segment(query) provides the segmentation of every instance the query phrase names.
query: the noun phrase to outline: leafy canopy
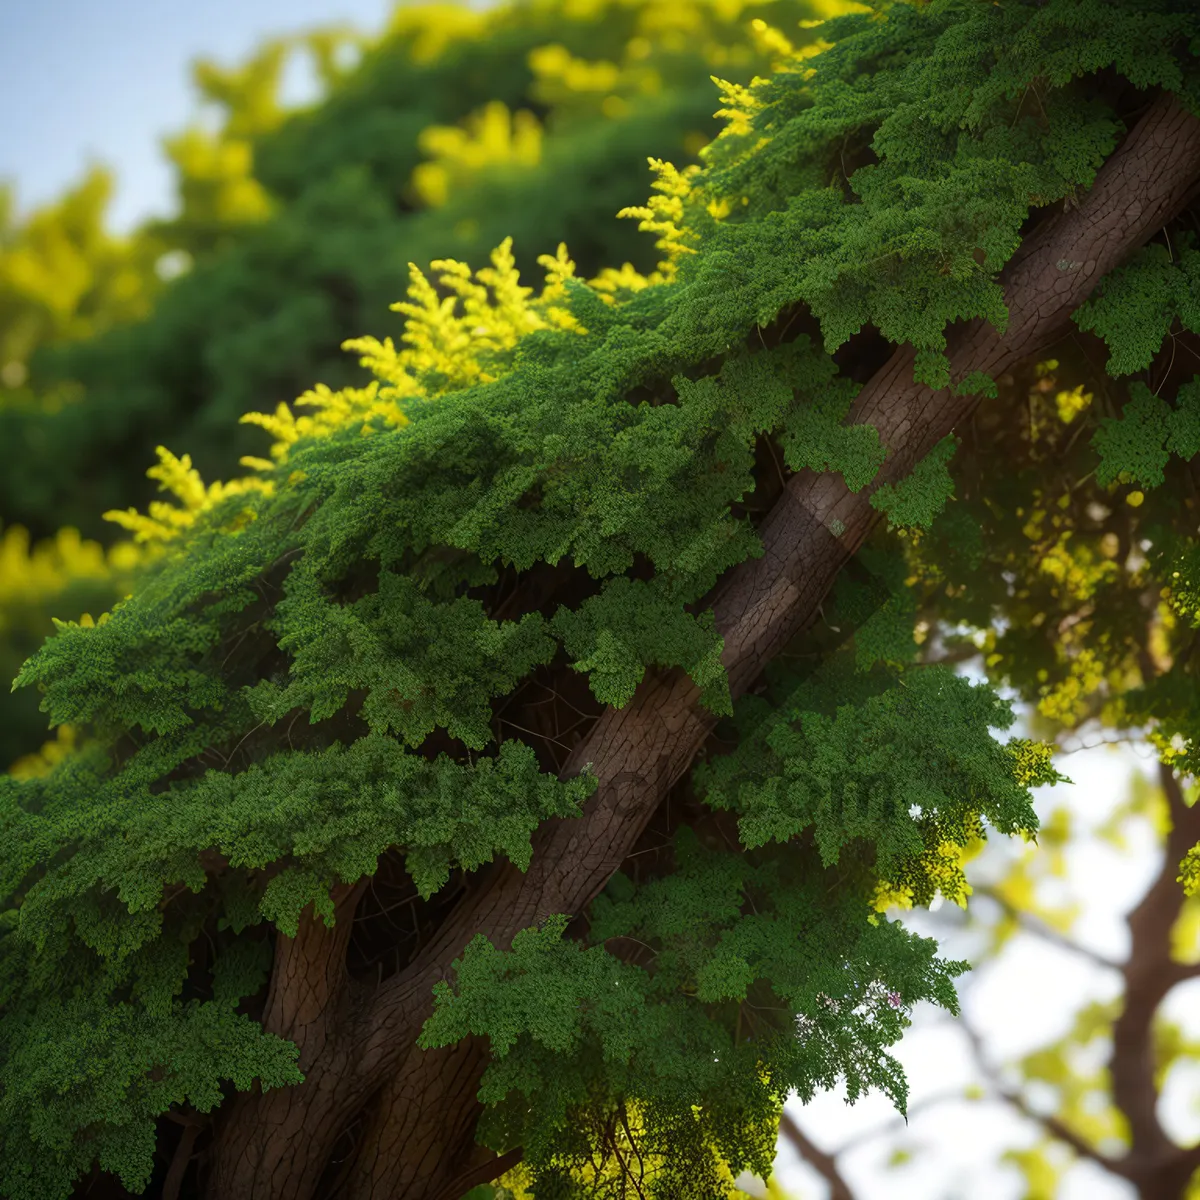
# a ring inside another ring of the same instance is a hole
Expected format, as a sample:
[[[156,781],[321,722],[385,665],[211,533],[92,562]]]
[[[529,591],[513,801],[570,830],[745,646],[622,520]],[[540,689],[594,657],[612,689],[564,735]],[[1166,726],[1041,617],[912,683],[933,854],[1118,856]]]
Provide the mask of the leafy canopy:
[[[524,869],[537,825],[579,811],[595,776],[561,780],[552,737],[505,737],[502,716],[532,680],[549,678],[592,708],[625,704],[648,669],[687,671],[734,744],[694,773],[694,804],[646,875],[619,875],[586,914],[558,914],[502,949],[476,938],[437,991],[421,1045],[486,1033],[493,1047],[482,1136],[498,1148],[522,1144],[539,1195],[596,1195],[587,1162],[612,1162],[614,1130],[644,1151],[654,1196],[731,1194],[727,1171],[767,1169],[779,1104],[845,1078],[852,1097],[879,1086],[903,1109],[905,1081],[888,1051],[923,998],[953,1009],[955,964],[885,915],[890,901],[966,896],[963,863],[986,830],[1033,833],[1030,787],[1059,779],[1043,747],[993,740],[1012,715],[992,691],[918,664],[896,537],[930,533],[949,497],[949,439],[876,503],[894,527],[875,564],[885,596],[839,590],[849,643],[816,647],[820,670],[785,655],[759,695],[732,702],[706,597],[723,573],[761,551],[753,504],[770,495],[773,445],[788,469],[838,470],[855,491],[871,485],[882,457],[876,431],[840,426],[858,387],[833,357],[865,327],[918,348],[918,377],[945,383],[945,324],[974,317],[1005,323],[997,272],[1016,250],[1028,213],[1089,186],[1122,126],[1095,73],[1192,94],[1197,18],[1188,5],[954,2],[881,5],[822,24],[820,54],[770,35],[780,68],[747,86],[721,83],[727,128],[687,170],[655,160],[655,197],[629,214],[657,236],[659,267],[578,278],[565,247],[542,261],[547,283],[535,298],[503,242],[486,269],[437,259],[442,295],[413,267],[403,343],[359,339],[369,385],[313,392],[318,417],[306,428],[287,409],[257,419],[277,441],[241,481],[205,487],[189,461],[161,452],[160,477],[181,503],[119,520],[152,548],[129,595],[98,621],[65,622],[16,677],[40,690],[51,721],[83,730],[83,747],[42,777],[0,779],[0,834],[5,842],[0,1186],[16,1197],[62,1196],[94,1159],[137,1189],[149,1179],[154,1119],[183,1098],[207,1112],[233,1087],[296,1082],[295,1058],[250,1015],[276,933],[292,932],[305,906],[332,921],[329,889],[401,858],[415,902],[435,907],[447,885],[501,853]],[[82,1044],[101,1046],[85,1079],[74,1056],[45,1055],[34,1070],[19,1047]],[[1170,428],[1174,453],[1189,447],[1183,419]]]

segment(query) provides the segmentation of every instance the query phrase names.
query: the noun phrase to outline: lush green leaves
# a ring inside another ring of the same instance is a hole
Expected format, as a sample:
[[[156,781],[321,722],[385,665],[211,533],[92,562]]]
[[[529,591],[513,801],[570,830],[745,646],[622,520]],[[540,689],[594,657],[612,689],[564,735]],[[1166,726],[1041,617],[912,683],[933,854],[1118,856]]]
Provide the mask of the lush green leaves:
[[[629,701],[645,674],[644,664],[667,665],[681,664],[704,691],[705,700],[715,713],[731,712],[728,687],[720,656],[724,641],[713,631],[711,613],[698,620],[669,601],[656,586],[618,576],[576,612],[561,609],[553,624],[578,670],[588,672],[594,696],[602,703],[620,708]]]
[[[1156,242],[1142,248],[1132,260],[1106,277],[1094,295],[1072,315],[1080,329],[1096,333],[1105,340],[1111,354],[1106,369],[1111,376],[1132,375],[1148,367],[1177,322],[1185,330],[1200,334],[1200,252],[1194,248],[1195,236],[1185,233],[1174,248]]]
[[[781,69],[749,87],[724,82],[727,126],[696,173],[657,163],[656,195],[637,215],[664,255],[653,277],[628,268],[581,281],[562,250],[537,301],[519,283],[507,242],[480,271],[439,259],[437,289],[414,267],[403,350],[368,338],[353,343],[380,386],[320,393],[326,424],[303,426],[286,410],[259,421],[280,438],[247,487],[210,493],[174,464],[184,510],[159,514],[162,549],[106,621],[65,627],[21,669],[53,720],[80,726],[88,746],[41,779],[1,779],[4,1047],[0,1067],[16,1080],[1,1124],[19,1195],[59,1194],[95,1157],[144,1182],[150,1120],[172,1103],[215,1104],[220,1081],[294,1081],[279,1047],[234,1010],[266,982],[265,920],[291,935],[305,907],[332,921],[331,885],[376,873],[382,855],[401,856],[420,900],[502,853],[524,870],[540,823],[577,815],[594,779],[559,780],[554,734],[507,739],[497,714],[544,678],[561,687],[581,672],[599,703],[626,704],[649,669],[687,670],[715,713],[731,709],[707,595],[727,571],[762,551],[755,525],[788,469],[840,472],[854,492],[872,486],[885,456],[876,429],[843,424],[859,386],[836,353],[865,329],[916,349],[918,377],[945,386],[948,322],[1007,319],[998,278],[1032,211],[1088,187],[1122,127],[1095,72],[1181,89],[1197,18],[1184,4],[937,2],[887,5],[826,25],[821,55],[782,55]],[[868,550],[861,558],[887,596],[853,579],[839,586],[827,624],[854,627],[853,644],[800,677],[789,654],[725,726],[731,746],[692,777],[713,822],[735,813],[743,847],[701,844],[685,826],[637,881],[619,876],[575,928],[558,916],[500,950],[480,935],[439,988],[423,1046],[486,1034],[496,1056],[484,1082],[484,1136],[500,1149],[523,1144],[542,1196],[582,1194],[581,1169],[616,1125],[653,1160],[657,1196],[722,1195],[724,1169],[768,1169],[779,1103],[845,1079],[852,1098],[876,1086],[903,1107],[904,1076],[889,1052],[919,999],[953,1009],[955,964],[870,909],[886,896],[965,898],[964,857],[986,829],[1026,833],[1037,826],[1028,788],[1060,778],[1035,744],[995,740],[1012,715],[995,693],[940,668],[914,667],[916,602],[900,555]],[[351,88],[336,104],[287,128],[272,152],[270,105],[256,130],[274,187],[296,204],[223,258],[220,251],[165,297],[154,323],[79,352],[151,372],[112,419],[117,435],[155,409],[161,384],[221,361],[229,389],[196,408],[204,430],[224,429],[298,371],[308,383],[344,318],[303,289],[282,308],[266,277],[282,263],[394,300],[397,254],[450,253],[467,213],[429,201],[421,241],[396,243],[388,169],[288,171],[286,147],[325,146],[358,102]],[[1200,448],[1194,383],[1168,401],[1136,389],[1123,418],[1099,426],[1097,479],[1161,480],[1167,458]],[[956,561],[982,570],[980,522],[953,513],[950,436],[908,474],[870,494],[891,527],[960,543]],[[1119,339],[1114,306],[1145,292],[1158,339],[1192,318],[1179,279],[1153,256],[1110,285],[1087,319]],[[18,1047],[45,1045],[69,1020],[98,1043],[104,1085],[77,1087],[41,1135],[36,1098],[74,1080],[64,1059],[33,1065]],[[477,48],[407,73],[392,87],[404,97],[492,60]],[[546,137],[612,150],[576,96]],[[1105,573],[1078,566],[1062,548],[1043,573],[1089,600]],[[477,196],[529,196],[530,176],[498,171]],[[192,1039],[177,1077],[151,1078],[173,1038]],[[224,939],[215,962],[192,972],[189,952],[215,930]],[[178,340],[220,311],[222,324],[180,359]],[[343,245],[312,232],[354,226],[342,214],[371,216]],[[539,39],[514,8],[512,37],[525,54]],[[496,87],[521,98],[526,71],[509,66]],[[450,155],[438,167],[459,186],[474,168]],[[39,1152],[53,1140],[52,1175],[32,1183]],[[961,393],[997,390],[977,375],[956,383]],[[358,86],[386,86],[381,58]],[[221,87],[256,91],[254,73]],[[1149,344],[1113,346],[1124,362]]]
[[[889,525],[906,529],[928,529],[952,494],[953,482],[946,465],[957,447],[957,439],[951,434],[938,443],[914,468],[909,474],[896,484],[884,483],[871,496],[871,505],[886,515]]]
[[[1179,389],[1174,407],[1141,383],[1133,382],[1129,388],[1131,399],[1124,405],[1121,418],[1102,418],[1091,442],[1100,456],[1095,476],[1102,486],[1117,481],[1134,481],[1146,488],[1159,487],[1164,481],[1164,469],[1172,452],[1187,462],[1200,451],[1200,375]]]
[[[0,1157],[0,1188],[15,1200],[70,1195],[72,1182],[95,1162],[116,1175],[131,1192],[143,1192],[152,1175],[156,1117],[173,1105],[189,1104],[199,1112],[211,1112],[223,1099],[221,1082],[228,1079],[244,1091],[257,1078],[265,1089],[301,1082],[295,1046],[263,1031],[257,1022],[235,1012],[229,1000],[237,989],[226,987],[219,1001],[172,1005],[169,1011],[154,1015],[139,1003],[111,1003],[103,991],[73,998],[42,997],[35,1012],[27,1010],[6,1014],[8,1050],[0,1070],[0,1126],[4,1131],[4,1153]]]
[[[761,1132],[791,1088],[806,1097],[844,1077],[851,1101],[877,1086],[904,1109],[904,1078],[886,1048],[900,1036],[912,1004],[924,998],[955,1009],[952,980],[966,965],[936,960],[933,945],[888,922],[870,925],[852,891],[828,887],[811,856],[794,846],[754,863],[729,849],[706,849],[686,826],[676,836],[674,873],[640,887],[618,875],[594,906],[587,946],[564,937],[567,919],[560,916],[518,935],[507,954],[478,937],[455,964],[456,983],[435,986],[435,1009],[419,1039],[423,1046],[444,1045],[470,1034],[487,1034],[495,1055],[480,1094],[495,1107],[487,1131],[496,1146],[520,1140],[540,1193],[580,1197],[589,1194],[577,1181],[596,1125],[619,1113],[635,1154],[655,1165],[648,1177],[655,1196],[729,1195],[717,1167],[768,1174],[775,1147]]]
[[[1013,720],[1010,709],[991,692],[938,667],[903,671],[889,687],[887,673],[856,678],[844,668],[845,655],[774,703],[750,696],[738,705],[739,742],[736,750],[696,769],[696,780],[709,805],[738,812],[742,842],[751,847],[792,839],[811,828],[824,865],[837,864],[845,848],[858,841],[871,844],[881,876],[912,870],[929,848],[948,841],[961,846],[980,833],[981,815],[1006,834],[1035,828],[1036,821],[1025,786],[1015,781],[1013,760],[988,732],[991,727],[1006,728]]]

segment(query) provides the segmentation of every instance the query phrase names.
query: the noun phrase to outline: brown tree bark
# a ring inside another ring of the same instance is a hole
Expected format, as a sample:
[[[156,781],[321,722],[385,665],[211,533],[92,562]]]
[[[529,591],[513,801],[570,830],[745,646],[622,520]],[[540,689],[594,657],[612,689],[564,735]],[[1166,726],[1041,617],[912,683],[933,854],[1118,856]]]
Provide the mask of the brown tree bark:
[[[1185,900],[1178,878],[1178,865],[1188,850],[1200,840],[1200,805],[1187,806],[1178,778],[1168,765],[1159,763],[1159,781],[1166,797],[1171,828],[1165,844],[1163,865],[1148,891],[1126,919],[1130,932],[1130,954],[1121,968],[1124,983],[1122,1011],[1113,1025],[1113,1044],[1109,1064],[1113,1101],[1129,1123],[1130,1141],[1129,1151],[1111,1167],[1135,1186],[1142,1200],[1173,1200],[1184,1196],[1191,1177],[1200,1167],[1200,1146],[1182,1148],[1170,1139],[1159,1121],[1154,1019],[1166,994],[1180,982],[1200,975],[1200,966],[1179,963],[1172,957],[1171,932]]]
[[[446,1095],[444,1084],[422,1071],[412,1056],[414,1039],[431,1009],[430,988],[478,931],[505,948],[518,931],[553,913],[579,914],[621,865],[669,787],[687,771],[713,725],[694,684],[678,671],[647,678],[625,709],[605,711],[565,765],[564,779],[590,762],[601,783],[578,820],[551,822],[535,835],[533,861],[526,875],[507,865],[491,870],[464,898],[430,946],[404,971],[369,992],[319,988],[308,1001],[284,1004],[288,1017],[269,1027],[301,1043],[305,1083],[266,1094],[240,1095],[214,1136],[209,1195],[214,1200],[308,1200],[340,1130],[370,1098],[373,1105],[371,1147],[400,1144],[415,1107],[459,1113],[461,1098],[475,1095],[480,1067],[459,1074],[460,1099]],[[976,407],[977,399],[913,383],[911,348],[900,349],[860,392],[848,420],[875,425],[888,452],[876,484],[855,495],[837,475],[804,471],[793,477],[760,529],[766,553],[734,569],[714,596],[713,606],[734,697],[743,694],[775,654],[814,616],[842,566],[860,547],[880,515],[868,504],[872,488],[901,478]],[[1200,176],[1200,122],[1167,95],[1154,104],[1102,169],[1095,185],[1077,207],[1039,224],[1002,277],[1011,318],[1003,336],[981,321],[968,325],[950,342],[951,377],[955,382],[978,370],[995,376],[1049,346],[1099,279],[1182,209]],[[338,979],[345,952],[340,919],[334,930],[314,925],[304,945],[305,968],[324,980]],[[298,986],[296,950],[281,937],[272,998]],[[408,1188],[411,1200],[434,1200],[444,1184]],[[389,1177],[394,1168],[378,1154],[362,1170]]]
[[[218,1128],[220,1154],[210,1155],[212,1166],[207,1192],[213,1196],[310,1196],[319,1180],[329,1153],[320,1158],[303,1153],[313,1127],[341,1129],[343,1093],[338,1084],[353,1077],[350,1000],[346,982],[345,959],[355,909],[369,881],[365,878],[352,885],[340,884],[333,889],[334,923],[331,929],[313,915],[310,906],[302,912],[296,937],[279,934],[263,1022],[264,1030],[295,1042],[300,1051],[298,1066],[316,1086],[306,1081],[307,1104],[300,1106],[288,1102],[290,1088],[242,1093],[227,1105]],[[259,1152],[265,1133],[277,1149],[268,1157]]]
[[[413,1195],[435,1197],[448,1190],[456,1200],[476,1182],[495,1178],[512,1162],[503,1163],[473,1140],[478,1111],[475,1090],[490,1055],[484,1039],[469,1039],[454,1046],[426,1052],[414,1048],[387,1091],[388,1103],[374,1106],[372,1118],[341,1196],[346,1200],[389,1200],[393,1197]]]
[[[980,1034],[963,1023],[976,1059],[998,1096],[1080,1157],[1133,1185],[1140,1200],[1181,1200],[1189,1194],[1189,1182],[1200,1166],[1200,1145],[1182,1147],[1170,1139],[1158,1118],[1159,1093],[1153,1021],[1164,998],[1178,983],[1200,976],[1200,964],[1182,964],[1173,958],[1171,933],[1186,899],[1177,879],[1179,862],[1200,839],[1200,803],[1188,806],[1174,770],[1160,761],[1158,777],[1166,799],[1170,824],[1161,868],[1142,899],[1126,918],[1131,934],[1129,956],[1121,963],[1102,961],[1098,964],[1120,970],[1123,983],[1122,1009],[1113,1026],[1113,1043],[1109,1061],[1112,1102],[1127,1121],[1131,1144],[1120,1156],[1101,1150],[1062,1119],[1031,1106],[1020,1089],[1005,1087],[997,1070],[987,1063]],[[1089,952],[1057,935],[1049,940],[1090,956]]]

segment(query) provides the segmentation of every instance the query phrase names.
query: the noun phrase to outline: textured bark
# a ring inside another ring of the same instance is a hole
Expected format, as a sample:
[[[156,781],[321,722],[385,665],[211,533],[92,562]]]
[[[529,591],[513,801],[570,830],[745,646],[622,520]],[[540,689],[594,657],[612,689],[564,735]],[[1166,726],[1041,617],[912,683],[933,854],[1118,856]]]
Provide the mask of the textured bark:
[[[339,1131],[369,1096],[378,1096],[376,1145],[392,1141],[391,1127],[406,1128],[406,1109],[437,1104],[457,1114],[461,1104],[411,1062],[413,1042],[431,1007],[430,988],[478,931],[503,948],[518,931],[553,913],[579,914],[602,889],[636,842],[667,789],[687,771],[713,725],[694,684],[678,671],[647,678],[625,709],[605,711],[562,769],[567,778],[590,762],[601,783],[579,820],[550,822],[535,836],[532,866],[525,875],[508,865],[493,870],[467,896],[413,965],[366,996],[334,1037],[325,1010],[312,1016],[321,1033],[305,1038],[306,1082],[271,1094],[239,1096],[238,1117],[215,1142],[214,1197],[306,1200]],[[888,453],[876,485],[852,494],[838,475],[802,472],[793,477],[760,529],[766,553],[735,568],[712,600],[717,627],[726,641],[723,656],[734,697],[744,693],[769,661],[815,614],[839,572],[880,518],[868,500],[877,484],[898,480],[974,410],[977,400],[913,383],[913,350],[900,349],[862,390],[847,419],[876,426]],[[955,382],[978,370],[997,376],[1052,344],[1099,279],[1182,209],[1200,175],[1200,122],[1169,96],[1155,103],[1100,172],[1096,184],[1079,205],[1039,225],[1001,277],[1011,318],[1003,336],[981,321],[968,324],[950,341],[951,377]],[[317,935],[326,947],[315,961],[340,962],[335,930]],[[462,1077],[462,1095],[472,1097],[478,1085],[479,1065]],[[438,1191],[411,1186],[412,1200],[433,1200]]]
[[[278,935],[272,976],[262,1023],[265,1030],[294,1042],[300,1050],[298,1066],[310,1078],[298,1087],[240,1093],[223,1111],[216,1135],[207,1192],[211,1197],[311,1197],[332,1149],[312,1132],[332,1126],[336,1137],[355,1079],[352,1069],[350,999],[344,962],[355,910],[366,887],[366,878],[354,885],[340,884],[331,891],[336,919],[331,929],[308,908],[301,915],[296,937]],[[292,1097],[301,1090],[306,1101],[298,1106]],[[262,1154],[264,1144],[273,1148],[270,1154]]]
[[[377,1104],[344,1190],[338,1194],[346,1200],[390,1200],[397,1196],[436,1196],[449,1191],[456,1200],[475,1183],[495,1178],[513,1163],[474,1143],[474,1133],[479,1111],[475,1096],[479,1078],[488,1060],[488,1046],[482,1039],[469,1039],[454,1046],[426,1052],[414,1048],[386,1092],[386,1102]]]

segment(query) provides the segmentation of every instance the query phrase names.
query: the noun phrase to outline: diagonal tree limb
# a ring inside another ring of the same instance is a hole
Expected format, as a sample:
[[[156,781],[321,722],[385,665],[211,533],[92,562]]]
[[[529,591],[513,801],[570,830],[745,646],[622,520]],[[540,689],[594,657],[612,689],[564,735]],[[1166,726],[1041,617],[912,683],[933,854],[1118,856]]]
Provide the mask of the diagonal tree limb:
[[[986,1059],[981,1037],[964,1017],[960,1017],[959,1023],[968,1040],[977,1065],[992,1086],[997,1096],[1030,1120],[1041,1126],[1045,1133],[1069,1146],[1079,1157],[1089,1160],[1108,1172],[1127,1178],[1124,1161],[1104,1154],[1055,1115],[1042,1113],[1031,1107],[1022,1093],[1004,1086],[997,1071]]]
[[[645,681],[626,708],[606,710],[563,768],[562,777],[572,777],[589,761],[601,782],[579,820],[550,822],[540,838],[528,873],[502,867],[480,893],[469,895],[442,935],[412,967],[381,987],[371,1004],[368,1025],[383,1030],[420,995],[421,1021],[428,1008],[428,989],[476,932],[484,931],[497,945],[507,945],[515,933],[551,912],[577,914],[599,893],[633,846],[661,797],[686,772],[714,721],[699,703],[699,688],[677,671]],[[1002,277],[1011,318],[1004,336],[982,321],[968,325],[951,350],[951,377],[959,380],[980,369],[994,376],[1051,345],[1098,280],[1182,208],[1200,179],[1200,122],[1168,94],[1155,103],[1104,167],[1080,207],[1049,220],[1034,233],[1014,271]],[[845,563],[861,545],[881,515],[869,505],[869,489],[851,493],[840,475],[805,471],[794,476],[760,530],[765,553],[736,567],[712,604],[717,628],[725,639],[723,657],[734,697],[743,694],[779,650],[812,618]],[[889,453],[875,486],[901,478],[976,407],[979,400],[913,383],[913,349],[901,348],[863,389],[850,412],[851,422],[875,424]],[[369,1033],[363,1049],[383,1050]],[[1077,270],[1060,270],[1061,262],[1083,264]]]
[[[801,1157],[823,1177],[829,1186],[829,1200],[855,1200],[854,1193],[837,1166],[836,1157],[822,1150],[813,1143],[787,1111],[783,1110],[780,1117],[780,1131]]]
[[[510,869],[495,874],[486,890],[469,896],[425,956],[377,996],[375,1010],[381,1023],[369,1038],[362,1065],[369,1073],[395,1035],[396,1008],[416,1003],[427,1013],[429,987],[476,931],[484,931],[502,947],[519,930],[554,912],[579,913],[618,868],[668,788],[687,770],[712,726],[689,679],[677,673],[648,680],[625,709],[606,711],[563,769],[565,779],[589,761],[602,782],[581,822],[559,822],[538,845],[527,876]],[[1098,280],[1184,206],[1200,177],[1200,122],[1170,96],[1160,97],[1102,169],[1094,187],[1077,209],[1048,220],[1024,243],[1019,257],[1002,276],[1010,317],[1003,336],[984,322],[972,322],[951,345],[951,378],[957,381],[978,370],[995,376],[1051,345]],[[724,659],[734,697],[744,693],[772,657],[814,616],[842,566],[864,541],[880,515],[869,504],[869,490],[852,494],[838,475],[803,471],[793,478],[760,531],[766,552],[735,569],[712,603],[717,627],[725,639]],[[848,419],[875,425],[889,453],[876,485],[903,477],[938,441],[969,416],[978,401],[913,383],[913,350],[904,347],[866,384]]]
[[[699,689],[678,671],[646,679],[626,708],[605,711],[566,763],[561,776],[570,778],[590,762],[601,783],[578,820],[551,822],[535,836],[533,862],[524,876],[509,864],[491,871],[452,913],[438,937],[407,969],[366,996],[340,1047],[352,1060],[334,1053],[311,1064],[305,1083],[265,1097],[249,1097],[240,1110],[237,1156],[232,1159],[225,1137],[214,1144],[215,1176],[230,1180],[229,1200],[252,1194],[237,1185],[237,1165],[265,1181],[254,1197],[308,1196],[314,1163],[327,1158],[338,1126],[371,1095],[392,1083],[431,1007],[430,989],[477,932],[504,949],[518,931],[553,913],[581,913],[619,867],[669,788],[688,770],[714,722],[699,702]],[[804,471],[794,476],[759,530],[765,553],[735,568],[713,598],[714,621],[725,642],[722,657],[735,698],[747,690],[772,658],[813,618],[840,570],[863,543],[880,514],[868,504],[871,491],[882,483],[897,481],[973,411],[979,400],[913,382],[913,349],[901,348],[862,389],[847,419],[876,426],[888,454],[875,484],[856,495],[839,476]],[[1156,101],[1102,168],[1093,187],[1078,207],[1040,223],[1001,277],[1010,315],[1004,335],[979,320],[964,327],[949,345],[952,381],[982,370],[994,377],[1052,344],[1098,281],[1184,207],[1200,178],[1200,121],[1168,94]],[[276,1128],[313,1104],[338,1112],[340,1120],[306,1121],[303,1146],[282,1146]],[[280,1097],[268,1119],[261,1102]]]
[[[976,885],[974,889],[975,894],[993,901],[1025,931],[1061,949],[1085,959],[1095,966],[1116,971],[1122,970],[1123,964],[1074,940],[1034,914],[1022,909],[1004,896],[998,889],[985,885]]]
[[[462,1200],[466,1193],[476,1186],[496,1180],[521,1162],[522,1152],[519,1148],[496,1157],[477,1166],[467,1166],[439,1193],[432,1196],[430,1200]]]
[[[161,1196],[163,1200],[178,1200],[180,1190],[188,1167],[195,1156],[194,1149],[197,1139],[205,1124],[198,1114],[191,1114],[189,1118],[181,1118],[180,1122],[184,1127],[182,1136],[170,1163],[162,1188]]]

